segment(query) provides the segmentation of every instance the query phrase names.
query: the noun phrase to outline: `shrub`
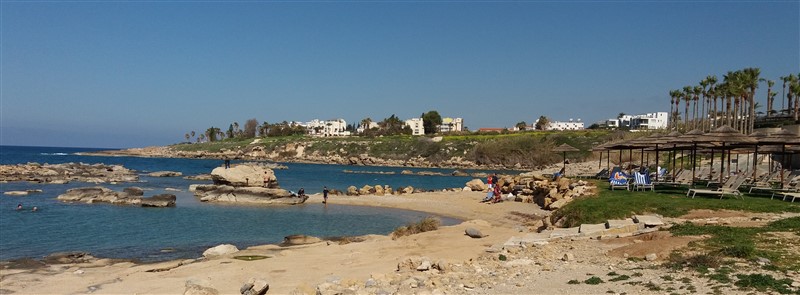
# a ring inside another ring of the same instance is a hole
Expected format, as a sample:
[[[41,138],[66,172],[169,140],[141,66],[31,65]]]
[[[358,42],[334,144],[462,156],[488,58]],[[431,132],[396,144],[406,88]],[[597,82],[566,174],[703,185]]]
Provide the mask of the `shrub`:
[[[427,217],[416,223],[411,223],[405,226],[401,226],[394,230],[391,236],[394,239],[404,236],[435,230],[440,226],[441,222],[438,218],[432,217]]]
[[[592,285],[596,285],[602,283],[604,283],[604,281],[598,277],[594,276],[593,276],[588,279],[584,281],[584,283]]]

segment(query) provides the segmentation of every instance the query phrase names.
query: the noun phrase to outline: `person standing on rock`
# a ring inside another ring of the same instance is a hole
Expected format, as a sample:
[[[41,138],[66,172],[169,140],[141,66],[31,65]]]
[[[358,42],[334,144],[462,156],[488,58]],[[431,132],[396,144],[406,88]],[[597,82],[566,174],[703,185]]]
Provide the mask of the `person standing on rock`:
[[[490,190],[493,189],[493,179],[492,175],[489,175],[487,179],[488,187]]]
[[[328,186],[324,186],[323,191],[323,199],[324,197],[323,203],[326,204],[327,204],[327,202],[329,191],[327,187]]]
[[[224,159],[224,163],[225,169],[231,168],[230,167],[230,161],[231,163],[230,159],[226,158]]]
[[[263,181],[263,187],[266,188],[268,187],[269,180],[269,176],[267,172],[267,171],[264,172]]]

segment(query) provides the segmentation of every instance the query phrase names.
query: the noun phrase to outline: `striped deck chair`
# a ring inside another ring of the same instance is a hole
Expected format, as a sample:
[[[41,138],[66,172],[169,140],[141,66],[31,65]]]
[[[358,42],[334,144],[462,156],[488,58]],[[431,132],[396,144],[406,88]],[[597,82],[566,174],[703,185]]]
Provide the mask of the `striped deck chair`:
[[[643,173],[639,173],[637,172],[635,173],[634,174],[634,182],[633,189],[636,190],[642,189],[643,190],[649,189],[654,192],[654,185],[651,181],[649,175]]]
[[[610,187],[612,191],[618,188],[623,188],[630,191],[630,187],[628,181],[630,176],[621,171],[620,167],[615,167],[612,171],[611,175],[609,179]]]

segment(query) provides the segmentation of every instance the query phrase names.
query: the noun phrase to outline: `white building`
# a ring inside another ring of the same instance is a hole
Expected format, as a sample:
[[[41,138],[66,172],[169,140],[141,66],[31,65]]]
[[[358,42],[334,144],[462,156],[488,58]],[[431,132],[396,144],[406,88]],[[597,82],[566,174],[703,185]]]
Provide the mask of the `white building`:
[[[412,135],[425,135],[423,120],[422,118],[410,118],[412,119],[405,120],[405,125],[409,126],[410,127],[412,131]]]
[[[649,113],[638,115],[625,115],[616,119],[609,119],[605,122],[607,126],[613,128],[627,127],[631,130],[643,130],[666,129],[668,125],[668,112],[657,112],[655,113]]]
[[[442,124],[438,126],[438,131],[443,133],[448,132],[458,132],[463,131],[463,119],[461,118],[451,118],[447,117],[442,119]]]
[[[374,128],[378,128],[379,126],[380,125],[376,122],[371,122],[371,120],[367,126],[365,126],[362,124],[359,125],[356,130],[358,134],[359,133],[363,133],[367,130]]]
[[[546,130],[580,130],[585,129],[584,123],[579,118],[577,121],[573,121],[573,119],[571,119],[567,122],[555,121],[549,122],[545,129]]]
[[[311,121],[300,125],[305,127],[309,135],[328,137],[333,136],[349,136],[351,132],[346,130],[347,124],[344,119],[335,119],[322,121],[317,119]]]

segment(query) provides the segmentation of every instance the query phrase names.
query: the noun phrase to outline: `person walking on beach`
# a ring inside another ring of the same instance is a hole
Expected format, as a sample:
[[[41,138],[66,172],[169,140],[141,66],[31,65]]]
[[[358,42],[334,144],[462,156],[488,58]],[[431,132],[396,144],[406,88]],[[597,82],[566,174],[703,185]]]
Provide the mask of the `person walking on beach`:
[[[323,203],[326,204],[327,204],[328,195],[329,191],[327,187],[328,186],[324,186],[323,191],[323,199],[324,197]]]

